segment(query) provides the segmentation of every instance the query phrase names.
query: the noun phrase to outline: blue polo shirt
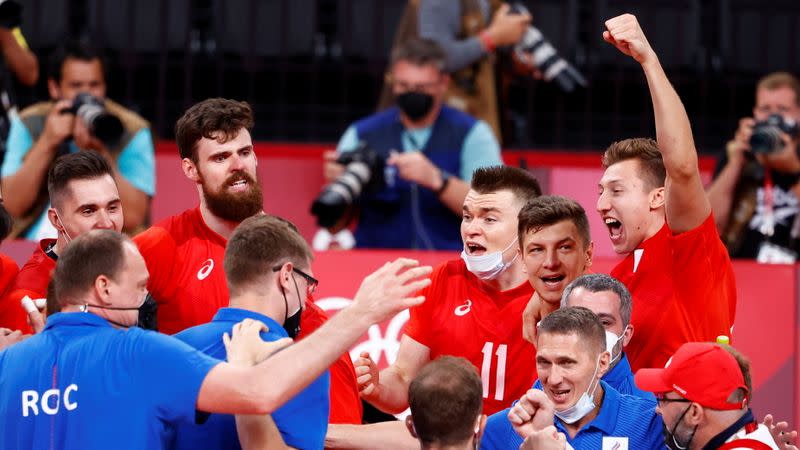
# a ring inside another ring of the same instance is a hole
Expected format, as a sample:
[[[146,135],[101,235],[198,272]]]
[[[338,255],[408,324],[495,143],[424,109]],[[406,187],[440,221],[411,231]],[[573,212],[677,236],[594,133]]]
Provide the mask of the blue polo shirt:
[[[303,449],[323,449],[329,414],[329,374],[326,372],[281,407],[272,413],[272,417],[286,444],[292,447]],[[270,331],[260,333],[263,341],[274,341],[288,336],[282,326],[270,318],[252,311],[235,308],[221,308],[211,322],[190,328],[174,335],[179,339],[213,358],[226,359],[226,352],[222,338],[224,333],[231,333],[233,326],[247,318],[258,320],[266,324]],[[225,449],[241,449],[237,435],[234,416],[225,414],[211,414],[202,425],[183,423],[177,430],[174,449],[197,449],[202,448]]]
[[[114,328],[104,319],[92,313],[58,313],[49,317],[44,331],[0,353],[0,431],[0,449],[165,449],[177,423],[194,421],[196,403],[201,385],[209,371],[220,362],[205,355],[169,336],[136,328],[124,330]]]
[[[604,381],[619,393],[647,399],[655,402],[655,397],[652,392],[644,391],[640,389],[635,385],[634,378],[627,356],[623,353],[619,362],[607,373],[602,377],[602,381]],[[533,386],[534,389],[542,390],[542,385],[540,380],[536,380]]]
[[[656,402],[619,393],[602,380],[601,382],[604,392],[604,398],[597,417],[578,431],[574,438],[570,438],[562,422],[556,417],[554,425],[561,432],[565,434],[570,445],[576,450],[593,450],[607,448],[614,448],[615,442],[628,443],[620,448],[639,449],[662,449],[666,448],[662,434],[662,418],[655,413]],[[508,418],[509,408],[489,416],[481,443],[481,450],[499,449],[518,449],[524,440],[516,433]]]

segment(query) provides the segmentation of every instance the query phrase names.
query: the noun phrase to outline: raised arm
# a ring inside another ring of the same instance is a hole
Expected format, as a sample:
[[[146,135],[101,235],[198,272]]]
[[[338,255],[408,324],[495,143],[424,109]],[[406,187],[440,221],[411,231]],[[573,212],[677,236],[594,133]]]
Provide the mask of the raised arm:
[[[250,368],[237,367],[230,364],[219,364],[210,371],[203,382],[197,400],[197,409],[204,411],[234,414],[269,414],[290,399],[314,380],[355,343],[360,336],[372,325],[393,316],[404,309],[420,304],[425,298],[413,295],[431,282],[428,276],[432,269],[428,266],[419,266],[416,261],[401,258],[385,265],[364,280],[351,305],[340,312],[316,331],[301,341]],[[249,330],[249,337],[257,336],[260,329]]]
[[[648,42],[635,16],[628,13],[605,21],[607,30],[603,34],[603,38],[623,53],[635,59],[643,68],[648,84],[652,100],[656,125],[656,135],[659,149],[663,157],[666,173],[665,191],[666,217],[670,229],[676,234],[694,229],[705,221],[712,210],[701,181],[698,166],[698,158],[687,113],[679,97],[669,81],[654,51]]]

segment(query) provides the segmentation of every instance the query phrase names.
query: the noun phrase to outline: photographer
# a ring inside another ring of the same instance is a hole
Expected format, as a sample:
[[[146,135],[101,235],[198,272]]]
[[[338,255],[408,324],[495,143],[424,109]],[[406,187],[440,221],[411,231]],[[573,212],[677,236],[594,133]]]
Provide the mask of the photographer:
[[[800,244],[800,216],[798,212],[798,194],[800,190],[800,159],[797,152],[800,139],[797,123],[800,118],[800,81],[789,73],[777,72],[766,76],[758,82],[756,90],[756,104],[753,110],[753,117],[741,119],[734,138],[726,145],[726,151],[718,162],[714,181],[707,191],[717,226],[732,258],[754,258],[763,263],[792,263],[796,261]]]
[[[439,46],[431,40],[413,39],[394,49],[391,60],[390,84],[398,105],[363,119],[350,126],[341,138],[337,150],[341,153],[354,150],[362,141],[386,162],[383,186],[376,192],[366,192],[360,199],[360,217],[355,236],[357,247],[378,248],[414,248],[459,250],[463,248],[459,233],[462,206],[473,171],[477,168],[502,164],[499,145],[487,123],[442,104],[450,81],[445,69],[445,55]],[[328,181],[338,179],[345,167],[337,162],[337,152],[327,152],[325,174]]]
[[[136,114],[105,98],[106,90],[103,62],[95,50],[81,43],[70,43],[55,51],[51,58],[48,88],[52,101],[35,104],[25,109],[11,123],[6,156],[2,166],[2,187],[9,194],[5,205],[16,221],[12,235],[37,240],[55,236],[56,232],[47,219],[48,200],[45,175],[57,156],[82,150],[99,152],[111,165],[125,210],[124,230],[130,232],[145,225],[150,198],[154,193],[154,156],[153,139],[147,122]]]

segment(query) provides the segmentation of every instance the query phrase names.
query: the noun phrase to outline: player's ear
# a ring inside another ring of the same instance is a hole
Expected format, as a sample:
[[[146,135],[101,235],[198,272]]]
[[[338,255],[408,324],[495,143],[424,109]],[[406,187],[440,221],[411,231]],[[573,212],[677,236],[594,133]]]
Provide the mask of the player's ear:
[[[418,439],[418,435],[416,434],[415,427],[414,427],[412,415],[408,415],[405,420],[405,423],[408,430],[411,435],[416,439]]]
[[[197,166],[190,158],[183,158],[181,161],[182,169],[186,177],[192,181],[199,183],[201,179]]]

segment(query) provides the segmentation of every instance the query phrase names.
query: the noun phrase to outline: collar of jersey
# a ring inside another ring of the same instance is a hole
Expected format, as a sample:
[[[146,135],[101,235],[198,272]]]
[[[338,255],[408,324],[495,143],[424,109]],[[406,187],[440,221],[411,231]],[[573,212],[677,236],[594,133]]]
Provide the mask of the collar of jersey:
[[[57,313],[47,317],[45,328],[46,330],[62,326],[84,326],[107,327],[111,327],[111,324],[105,319],[95,314],[88,312],[70,312],[68,313]]]
[[[623,352],[619,362],[607,373],[601,378],[610,385],[615,386],[619,385],[622,381],[632,375],[632,371],[629,362],[625,353]]]
[[[201,229],[205,237],[216,242],[224,247],[227,245],[227,240],[222,236],[208,226],[203,217],[199,206],[194,210],[194,214],[196,214],[196,223]]]
[[[237,308],[232,308],[228,307],[219,309],[213,318],[213,322],[230,322],[234,324],[242,321],[247,318],[260,321],[267,325],[269,329],[269,333],[281,336],[282,337],[288,337],[288,335],[282,326],[274,320],[262,314],[253,311]]]
[[[585,431],[591,428],[596,428],[606,435],[612,435],[615,429],[617,416],[619,411],[619,399],[620,395],[616,390],[609,386],[606,382],[601,380],[600,382],[604,392],[603,401],[597,416],[588,424],[579,430],[575,437],[576,438]],[[569,436],[566,429],[560,419],[555,418],[555,425],[558,430]]]

